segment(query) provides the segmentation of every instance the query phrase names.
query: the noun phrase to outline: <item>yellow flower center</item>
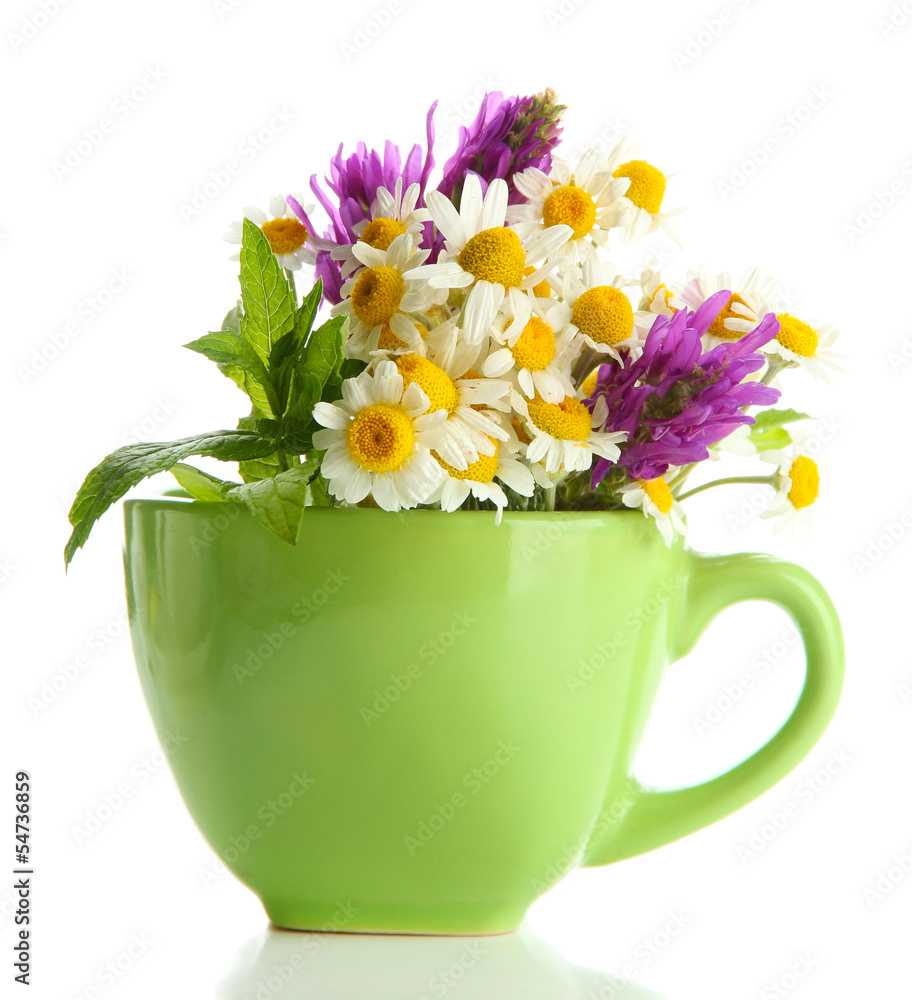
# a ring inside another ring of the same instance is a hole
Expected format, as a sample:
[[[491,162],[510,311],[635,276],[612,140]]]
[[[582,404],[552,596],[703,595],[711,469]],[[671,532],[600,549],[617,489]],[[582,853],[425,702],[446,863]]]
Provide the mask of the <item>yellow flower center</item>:
[[[530,419],[541,430],[560,440],[584,441],[589,438],[592,426],[591,414],[582,402],[574,397],[568,396],[559,404],[546,403],[538,394],[527,403]]]
[[[573,238],[577,239],[588,235],[596,222],[596,206],[591,196],[583,189],[571,184],[559,187],[549,194],[544,203],[543,210],[544,223],[548,227],[561,224],[568,225],[573,229]]]
[[[572,320],[579,330],[597,343],[614,345],[629,338],[633,331],[634,319],[632,306],[627,296],[620,290],[611,286],[599,286],[582,293],[573,308]]]
[[[599,372],[599,367],[595,367],[586,377],[582,383],[581,390],[584,398],[590,398],[595,391]]]
[[[725,325],[726,320],[732,318],[743,319],[744,315],[734,312],[732,307],[736,304],[749,308],[743,298],[737,293],[732,293],[726,304],[709,326],[707,333],[720,338],[732,341],[740,339],[743,334],[739,331],[728,329]]]
[[[282,217],[266,221],[261,228],[275,254],[285,254],[292,253],[304,245],[309,235],[306,227],[298,219]]]
[[[625,196],[636,206],[652,214],[656,214],[660,211],[666,187],[666,179],[663,173],[644,160],[632,160],[618,167],[614,172],[613,177],[628,177],[631,182]]]
[[[533,296],[549,298],[552,296],[552,290],[546,279],[541,281],[532,287]],[[527,266],[524,270],[524,276],[527,277],[533,274],[536,269],[534,266]]]
[[[481,455],[476,462],[469,464],[466,470],[458,470],[449,465],[434,452],[433,454],[439,464],[451,477],[462,480],[470,480],[483,483],[490,483],[494,478],[496,473],[498,460],[497,453],[498,445],[494,439],[489,438],[495,448],[495,453],[491,456]]]
[[[660,295],[661,294],[663,298],[665,307],[674,310],[670,305],[671,293],[670,289],[666,285],[664,282],[656,288],[652,298],[652,302],[655,302]]]
[[[370,327],[386,325],[397,312],[402,298],[405,293],[405,282],[399,269],[385,266],[364,269],[356,281],[351,292],[352,311],[357,318]]]
[[[662,514],[668,514],[672,507],[673,503],[673,498],[670,489],[664,479],[660,477],[653,480],[647,480],[639,479],[638,482],[646,495],[655,505]]]
[[[801,356],[810,357],[815,356],[819,341],[818,333],[806,323],[789,314],[778,314],[777,318],[780,324],[780,331],[775,339],[787,349]]]
[[[412,382],[416,382],[429,398],[430,406],[426,412],[430,413],[442,408],[453,414],[459,403],[459,392],[453,380],[439,367],[427,359],[414,354],[407,354],[396,359],[397,368],[403,379],[405,390]]]
[[[812,459],[806,456],[799,456],[792,463],[789,474],[791,485],[788,495],[788,499],[795,508],[799,509],[809,506],[815,502],[818,496],[820,479],[817,463]]]
[[[541,371],[549,365],[555,354],[556,339],[552,329],[545,321],[538,317],[533,316],[527,323],[511,350],[516,366],[531,371]]]
[[[458,257],[458,264],[477,279],[503,285],[507,288],[520,286],[524,277],[525,255],[521,242],[515,231],[504,227],[485,229],[469,239]]]
[[[378,345],[378,349],[391,351],[403,349],[408,345],[394,333],[389,325],[384,325],[379,336]],[[422,324],[416,321],[415,325],[424,340],[428,334],[426,327]]]
[[[414,427],[411,419],[402,407],[379,402],[367,407],[355,415],[347,431],[347,444],[353,460],[362,467],[373,472],[385,472],[395,470],[411,455],[414,445]]]
[[[386,251],[395,238],[405,233],[408,229],[401,221],[382,217],[378,217],[367,224],[361,234],[360,240],[381,251]]]

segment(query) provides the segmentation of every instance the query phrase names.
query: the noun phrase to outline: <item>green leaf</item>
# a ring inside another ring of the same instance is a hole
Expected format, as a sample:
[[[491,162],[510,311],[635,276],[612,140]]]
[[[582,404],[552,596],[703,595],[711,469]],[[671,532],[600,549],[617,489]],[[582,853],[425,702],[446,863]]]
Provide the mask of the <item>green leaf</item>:
[[[241,335],[251,344],[264,363],[268,360],[273,344],[292,329],[295,320],[294,301],[287,281],[266,237],[260,228],[246,218],[243,224],[240,277],[243,312],[240,322]]]
[[[757,413],[749,434],[749,438],[759,452],[782,449],[792,443],[791,434],[786,430],[784,425],[804,420],[811,419],[808,415],[792,409],[769,409]]]
[[[179,463],[171,469],[172,474],[184,490],[192,497],[197,500],[209,502],[220,502],[224,501],[223,492],[237,484],[220,479],[194,467]]]
[[[773,450],[780,450],[786,447],[792,443],[792,438],[789,432],[784,428],[779,427],[757,432],[756,434],[752,431],[750,435],[750,440],[755,446],[758,452]]]
[[[244,483],[249,483],[258,480],[273,477],[282,471],[277,454],[273,454],[259,459],[239,463],[239,473]]]
[[[229,330],[222,330],[208,335],[184,346],[216,362],[220,370],[245,392],[259,411],[268,416],[274,416],[280,409],[280,404],[265,364],[251,344],[239,335]]]
[[[250,511],[267,527],[287,543],[294,545],[306,502],[308,481],[315,471],[306,464],[294,467],[273,477],[232,488],[225,493],[226,499],[244,502]]]
[[[326,507],[332,505],[332,501],[328,493],[326,479],[318,473],[309,484],[311,505],[317,507]],[[320,459],[323,458],[321,453]]]
[[[220,329],[227,330],[240,335],[240,331],[242,311],[242,305],[239,299],[236,304],[225,316],[220,326]]]
[[[86,541],[95,522],[118,500],[145,478],[170,469],[185,458],[192,456],[205,456],[227,461],[244,461],[270,455],[275,449],[275,441],[253,431],[237,430],[222,430],[167,443],[142,443],[125,446],[108,456],[88,474],[77,495],[69,514],[73,530],[65,548],[65,564],[69,564],[76,552]]]
[[[321,386],[338,374],[339,369],[343,361],[343,346],[342,327],[346,317],[338,316],[326,322],[312,334],[308,342],[304,358],[305,369],[308,373],[316,375],[321,381]]]
[[[768,409],[754,414],[754,429],[764,430],[803,420],[812,419],[809,415],[790,409]]]
[[[315,284],[295,313],[294,326],[295,336],[299,343],[306,344],[309,337],[318,308],[321,303],[323,290],[322,279],[318,278]]]

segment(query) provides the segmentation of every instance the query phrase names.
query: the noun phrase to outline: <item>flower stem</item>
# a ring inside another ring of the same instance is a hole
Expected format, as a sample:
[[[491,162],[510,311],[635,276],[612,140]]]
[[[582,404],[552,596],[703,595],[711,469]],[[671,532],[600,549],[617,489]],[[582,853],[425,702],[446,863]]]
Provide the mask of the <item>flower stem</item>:
[[[544,511],[554,511],[555,507],[556,486],[553,486],[544,490]]]
[[[732,484],[762,484],[774,486],[774,474],[769,476],[732,477],[713,481],[700,485],[681,495],[677,499],[681,501],[716,486]]]

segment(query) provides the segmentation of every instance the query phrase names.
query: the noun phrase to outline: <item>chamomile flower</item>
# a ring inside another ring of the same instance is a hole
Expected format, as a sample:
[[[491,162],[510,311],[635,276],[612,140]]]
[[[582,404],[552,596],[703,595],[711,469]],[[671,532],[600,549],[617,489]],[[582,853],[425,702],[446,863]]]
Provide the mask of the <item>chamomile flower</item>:
[[[430,497],[429,502],[439,501],[442,509],[448,512],[458,509],[471,495],[480,500],[493,502],[497,507],[496,523],[500,523],[503,510],[508,505],[508,499],[501,486],[493,480],[497,479],[520,495],[531,496],[534,492],[535,483],[531,471],[506,449],[503,443],[492,439],[493,455],[482,455],[464,470],[455,469],[438,456],[438,461],[447,477]]]
[[[244,210],[244,217],[259,226],[266,237],[282,268],[291,271],[298,271],[303,264],[316,264],[315,250],[335,246],[318,237],[298,218],[293,210],[281,195],[273,195],[269,203],[269,215],[257,206],[247,205]],[[234,244],[241,244],[243,236],[243,220],[233,222],[224,236],[225,241]],[[239,252],[231,256],[229,260],[240,260]],[[314,207],[309,205],[305,212],[312,212]]]
[[[560,158],[553,157],[550,175],[536,167],[530,167],[513,178],[517,190],[528,200],[522,204],[509,206],[506,219],[523,239],[559,224],[570,226],[571,232],[565,243],[553,252],[567,257],[565,267],[574,267],[586,259],[597,259],[598,248],[607,246],[610,230],[626,222],[631,210],[624,195],[630,184],[629,178],[613,177],[601,152],[595,147],[583,154],[574,170]]]
[[[792,523],[796,529],[800,524],[805,532],[809,532],[811,517],[810,507],[818,500],[820,489],[820,473],[816,460],[808,455],[799,440],[793,448],[791,454],[771,450],[761,453],[761,459],[777,465],[777,492],[766,511],[761,514],[762,518],[780,518],[773,530],[776,534]]]
[[[579,268],[565,275],[561,288],[561,300],[546,312],[546,319],[556,330],[567,324],[589,348],[601,354],[606,354],[618,362],[622,360],[619,350],[624,349],[637,349],[641,343],[634,330],[634,312],[630,299],[622,289],[631,281],[618,273],[614,266],[608,263],[588,260]]]
[[[531,316],[532,306],[527,291],[537,285],[558,264],[555,260],[526,274],[527,263],[535,264],[545,261],[566,241],[572,231],[569,226],[555,225],[522,241],[516,231],[504,226],[509,189],[503,179],[493,179],[483,197],[479,178],[471,173],[465,180],[458,212],[450,200],[438,191],[428,192],[427,199],[433,220],[445,237],[445,250],[436,264],[426,264],[409,273],[408,280],[426,280],[433,289],[467,289],[462,318],[462,334],[467,343],[477,345],[484,339],[505,298],[509,298],[515,316]]]
[[[428,412],[444,413],[443,422],[444,439],[436,449],[440,457],[453,468],[463,471],[481,456],[494,454],[494,439],[508,440],[509,436],[496,419],[496,412],[509,412],[511,387],[508,381],[483,378],[471,368],[478,356],[479,348],[459,342],[454,336],[448,349],[428,350],[426,357],[415,353],[398,355],[393,361],[405,384],[417,384],[428,398]]]
[[[513,321],[507,304],[500,320],[510,324],[500,333],[495,323],[492,335],[497,347],[488,355],[482,366],[482,373],[491,378],[507,377],[526,397],[531,398],[538,394],[548,403],[559,403],[566,396],[574,394],[574,386],[570,374],[570,365],[578,352],[579,344],[575,332],[567,325],[561,330],[555,331],[547,320],[538,315],[532,315],[523,326]]]
[[[638,309],[634,313],[634,329],[639,340],[644,340],[651,328],[657,316],[671,317],[674,313],[676,307],[672,304],[672,294],[670,289],[658,272],[647,266],[640,275],[641,298]]]
[[[409,314],[421,310],[427,302],[421,285],[406,284],[407,276],[421,266],[430,252],[426,250],[415,250],[412,236],[407,233],[395,238],[387,250],[379,250],[359,241],[352,250],[364,267],[342,286],[343,301],[332,308],[332,315],[347,315],[350,319],[347,352],[351,357],[369,360],[372,352],[377,350],[384,331],[408,345],[421,341],[421,329]]]
[[[638,239],[662,227],[679,247],[680,242],[669,224],[668,220],[684,211],[683,207],[662,211],[668,177],[658,168],[640,157],[638,145],[625,135],[607,156],[607,167],[613,178],[625,178],[630,182],[623,196],[630,209],[627,221],[620,231],[625,242]]]
[[[833,384],[830,371],[842,372],[846,371],[836,362],[843,359],[843,355],[830,349],[840,333],[832,323],[817,327],[817,323],[808,323],[788,313],[781,313],[776,315],[781,327],[776,339],[767,346],[767,350],[771,348],[784,359],[806,369],[817,379]]]
[[[708,299],[718,292],[725,290],[731,292],[728,301],[713,321],[703,339],[707,349],[736,340],[755,329],[765,315],[772,311],[776,292],[776,280],[772,278],[762,278],[757,267],[748,270],[736,283],[728,272],[715,274],[704,266],[697,271],[689,271],[685,282],[675,284],[672,290],[671,305],[696,310]]]
[[[589,470],[595,454],[614,463],[621,454],[617,444],[626,440],[627,432],[596,432],[591,428],[604,424],[608,411],[604,399],[600,398],[593,413],[575,396],[569,395],[557,404],[548,403],[538,395],[527,401],[519,394],[513,394],[513,407],[525,419],[525,429],[530,440],[526,447],[525,456],[529,462],[540,463],[549,475]]]
[[[671,546],[676,531],[683,534],[685,530],[680,504],[675,500],[664,476],[652,480],[638,479],[620,489],[622,501],[629,508],[640,508],[645,516],[654,518],[667,546]]]
[[[397,237],[407,233],[411,235],[416,246],[420,245],[423,234],[423,226],[430,218],[429,210],[416,207],[420,194],[420,186],[417,182],[410,185],[403,194],[402,177],[398,177],[393,193],[384,187],[378,188],[369,219],[362,220],[352,228],[359,240],[380,251],[386,251]],[[331,255],[333,259],[343,261],[342,277],[346,278],[362,265],[362,261],[355,255],[353,246],[345,244],[335,248]]]
[[[391,511],[408,509],[425,502],[441,481],[443,471],[431,452],[445,442],[445,411],[428,412],[429,399],[417,384],[406,385],[392,361],[381,361],[376,367],[342,383],[342,399],[335,403],[319,402],[314,406],[313,417],[324,427],[313,435],[314,447],[325,452],[320,468],[332,496],[351,504],[359,503],[370,494],[379,507]]]

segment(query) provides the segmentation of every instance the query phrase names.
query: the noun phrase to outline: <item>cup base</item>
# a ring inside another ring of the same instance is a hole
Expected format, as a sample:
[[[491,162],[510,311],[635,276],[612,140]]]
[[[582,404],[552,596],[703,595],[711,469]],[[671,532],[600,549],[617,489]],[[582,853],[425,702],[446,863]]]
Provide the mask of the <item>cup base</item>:
[[[346,899],[327,902],[308,900],[262,900],[271,924],[280,929],[312,932],[447,936],[476,936],[506,934],[517,930],[525,915],[525,908],[508,907],[502,904],[486,902],[428,905],[366,901]]]

